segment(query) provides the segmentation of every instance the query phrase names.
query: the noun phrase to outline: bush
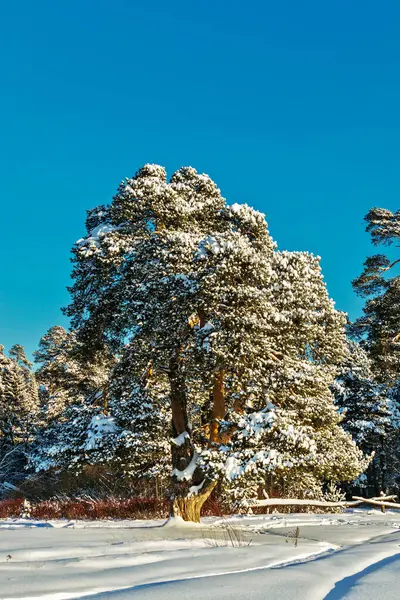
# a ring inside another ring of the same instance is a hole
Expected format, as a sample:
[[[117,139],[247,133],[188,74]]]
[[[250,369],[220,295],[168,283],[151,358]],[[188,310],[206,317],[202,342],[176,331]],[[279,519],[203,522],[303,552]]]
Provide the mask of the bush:
[[[131,498],[127,499],[115,498],[96,500],[82,498],[74,499],[52,499],[31,504],[30,514],[32,518],[45,520],[56,519],[89,519],[93,520],[113,518],[118,519],[134,519],[167,518],[169,514],[169,501],[152,498]],[[21,516],[23,505],[23,499],[16,499],[0,501],[0,518],[16,518]]]
[[[15,518],[19,517],[22,511],[23,503],[24,502],[23,498],[17,498],[13,499],[9,499],[0,501],[0,518]]]

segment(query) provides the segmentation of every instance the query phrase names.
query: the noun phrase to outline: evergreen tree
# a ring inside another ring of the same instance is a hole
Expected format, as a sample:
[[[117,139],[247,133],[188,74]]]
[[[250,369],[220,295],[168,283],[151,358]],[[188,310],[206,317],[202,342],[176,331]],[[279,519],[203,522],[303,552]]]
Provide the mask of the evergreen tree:
[[[40,366],[37,372],[37,379],[40,385],[41,413],[40,411],[41,424],[29,454],[30,465],[37,471],[52,469],[59,471],[71,469],[77,472],[90,462],[86,447],[88,438],[92,435],[91,427],[102,414],[104,422],[109,412],[108,388],[110,371],[114,363],[113,357],[105,347],[93,353],[90,360],[85,360],[82,356],[81,348],[74,332],[68,332],[60,326],[53,326],[43,337],[35,354],[35,360]]]
[[[275,252],[270,263],[272,271],[268,289],[262,290],[274,309],[268,314],[268,326],[260,345],[260,353],[255,363],[255,368],[248,384],[241,388],[243,394],[257,390],[247,403],[247,409],[236,417],[237,431],[232,423],[224,423],[225,428],[234,432],[219,450],[219,464],[238,497],[253,496],[261,485],[268,493],[301,496],[321,496],[324,481],[351,480],[365,463],[355,445],[339,426],[340,418],[334,405],[330,386],[345,353],[344,315],[335,310],[332,302],[328,297],[319,266],[319,259],[305,253]],[[218,460],[215,452],[212,461]],[[251,373],[251,363],[246,369]]]
[[[167,183],[164,168],[147,164],[135,177],[122,182],[111,205],[88,212],[87,235],[74,246],[72,302],[67,311],[82,346],[89,355],[106,344],[125,361],[130,361],[130,376],[117,378],[119,384],[110,388],[110,403],[116,412],[126,404],[132,412],[133,438],[151,444],[149,429],[164,398],[164,385],[172,418],[173,513],[198,521],[201,507],[221,474],[231,482],[259,485],[269,470],[281,477],[290,472],[300,479],[310,467],[319,485],[326,479],[353,478],[362,468],[361,457],[350,437],[341,430],[329,387],[345,350],[343,319],[327,296],[317,260],[305,254],[276,253],[263,215],[245,206],[227,206],[214,182],[190,168],[179,169]]]
[[[352,327],[352,334],[363,340],[363,345],[367,350],[373,364],[374,373],[378,379],[391,385],[396,385],[400,366],[400,277],[395,274],[395,268],[400,259],[393,260],[383,254],[378,254],[367,258],[364,264],[364,272],[352,283],[356,292],[367,299],[364,308],[364,315],[355,322]],[[371,234],[372,244],[391,246],[397,242],[400,236],[400,211],[393,213],[385,209],[372,208],[366,216],[367,230]]]
[[[96,352],[90,361],[86,360],[82,357],[80,345],[74,332],[67,332],[62,326],[52,326],[40,341],[38,350],[34,354],[35,362],[40,365],[35,376],[41,387],[42,408],[46,410],[49,419],[58,416],[66,406],[81,397],[90,397],[101,390],[105,408],[107,403],[106,390],[108,383],[108,375],[113,363],[113,359],[110,353],[104,348]]]
[[[392,417],[390,430],[380,436],[374,448],[377,457],[371,465],[375,469],[374,486],[386,490],[398,491],[399,485],[398,474],[400,452],[398,419],[399,401],[400,337],[400,278],[395,271],[400,259],[395,256],[390,258],[388,254],[376,254],[366,259],[363,272],[353,283],[355,291],[366,299],[363,314],[350,328],[350,334],[358,340],[369,356],[374,380],[383,385],[383,395],[389,398]],[[367,230],[371,235],[372,244],[390,247],[397,244],[400,236],[400,211],[393,212],[380,208],[372,208],[366,216]]]
[[[37,385],[35,377],[31,370],[31,364],[27,359],[23,347],[15,344],[10,350],[8,357],[4,352],[4,347],[0,345],[0,478],[12,483],[18,481],[22,478],[26,460],[26,448],[33,438],[37,424],[37,415],[39,410]]]
[[[373,374],[371,361],[363,348],[356,342],[348,341],[348,354],[343,364],[340,375],[336,379],[332,387],[339,410],[342,415],[344,429],[349,432],[354,440],[366,455],[372,456],[372,460],[365,475],[357,483],[367,487],[367,491],[375,496],[387,489],[388,483],[387,446],[393,443],[396,433],[398,417],[396,405],[391,396],[390,390],[383,384],[376,381]]]
[[[27,359],[23,347],[15,344],[10,350],[8,358],[4,353],[3,348],[0,352],[1,405],[3,440],[7,439],[9,444],[23,443],[27,442],[31,436],[34,424],[34,417],[38,409],[38,397],[36,380],[31,370],[31,364]]]

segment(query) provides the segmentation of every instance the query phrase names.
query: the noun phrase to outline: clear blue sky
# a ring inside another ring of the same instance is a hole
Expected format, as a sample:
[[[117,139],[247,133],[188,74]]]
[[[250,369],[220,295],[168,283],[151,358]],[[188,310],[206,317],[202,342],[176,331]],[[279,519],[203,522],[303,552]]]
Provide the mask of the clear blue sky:
[[[7,347],[18,341],[31,352],[46,329],[56,323],[67,324],[59,309],[68,302],[69,248],[82,235],[86,209],[110,200],[120,180],[148,161],[165,165],[170,173],[185,164],[212,175],[230,202],[246,202],[267,214],[271,232],[282,249],[309,250],[320,255],[329,290],[340,308],[355,317],[362,305],[352,292],[350,282],[359,272],[366,255],[371,251],[362,218],[372,205],[399,208],[400,163],[400,2],[394,1],[251,1],[221,0],[136,2],[132,0],[5,0],[1,5],[0,28],[0,199],[1,205],[0,342]]]

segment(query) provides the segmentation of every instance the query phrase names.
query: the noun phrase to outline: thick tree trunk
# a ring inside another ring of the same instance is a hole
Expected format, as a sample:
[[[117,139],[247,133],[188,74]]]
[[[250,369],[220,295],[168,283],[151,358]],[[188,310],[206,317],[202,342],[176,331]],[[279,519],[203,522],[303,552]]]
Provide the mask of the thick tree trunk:
[[[172,516],[178,516],[187,521],[199,522],[201,509],[204,503],[210,494],[215,484],[210,483],[206,488],[205,484],[204,473],[195,463],[196,455],[192,439],[192,433],[187,411],[187,393],[185,379],[180,360],[180,350],[177,350],[170,362],[169,369],[169,375],[172,417],[172,433],[173,437],[171,445],[172,465],[173,469],[172,480],[172,503],[171,512]],[[193,487],[197,487],[199,494],[193,494]]]
[[[216,482],[212,482],[203,493],[203,491],[195,495],[183,497],[175,497],[172,504],[172,517],[180,517],[185,521],[189,521],[197,523],[200,523],[201,510],[204,504],[210,495],[216,484]]]
[[[179,358],[179,351],[178,349],[170,361],[169,370],[170,393],[172,416],[172,435],[175,439],[186,432],[187,436],[178,443],[172,443],[171,447],[172,455],[172,468],[182,471],[188,466],[193,457],[194,451],[191,440],[191,430],[188,418],[187,409],[187,395],[184,375],[182,374]]]

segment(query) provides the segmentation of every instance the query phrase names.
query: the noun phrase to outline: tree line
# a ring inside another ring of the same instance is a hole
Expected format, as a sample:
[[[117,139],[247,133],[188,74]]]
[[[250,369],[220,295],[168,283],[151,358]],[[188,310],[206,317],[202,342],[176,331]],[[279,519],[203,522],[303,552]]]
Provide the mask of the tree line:
[[[35,354],[36,370],[32,369],[20,345],[0,354],[0,482],[21,486],[40,480],[59,486],[66,480],[84,481],[88,473],[137,486],[156,482],[171,499],[171,514],[198,522],[203,504],[212,493],[244,509],[249,499],[262,496],[323,499],[350,489],[392,492],[398,490],[399,426],[398,361],[400,345],[398,278],[393,273],[397,263],[380,254],[367,259],[363,273],[354,283],[355,291],[366,298],[363,316],[353,324],[336,308],[326,289],[319,258],[309,253],[280,251],[269,232],[264,215],[244,204],[228,205],[214,181],[190,167],[177,170],[169,180],[161,165],[145,165],[134,177],[123,180],[111,202],[88,211],[85,236],[73,245],[71,300],[65,311],[72,325],[69,331],[55,325],[44,335]],[[373,208],[365,219],[374,244],[393,244],[400,235],[400,214]]]

